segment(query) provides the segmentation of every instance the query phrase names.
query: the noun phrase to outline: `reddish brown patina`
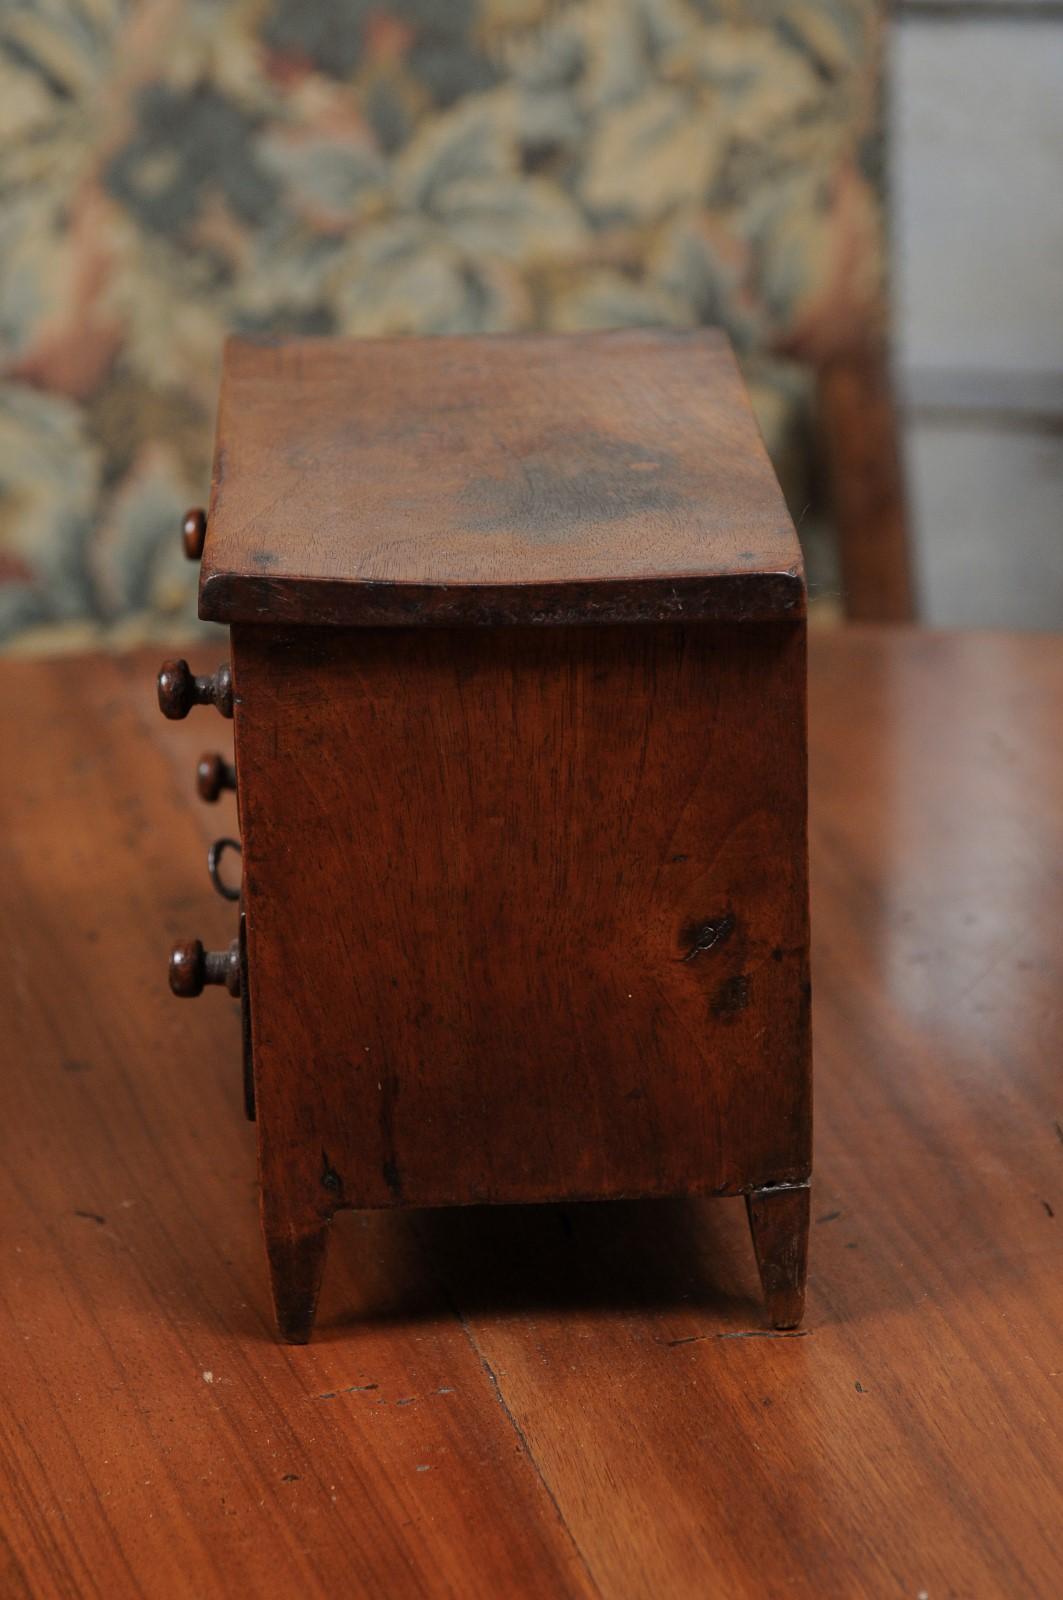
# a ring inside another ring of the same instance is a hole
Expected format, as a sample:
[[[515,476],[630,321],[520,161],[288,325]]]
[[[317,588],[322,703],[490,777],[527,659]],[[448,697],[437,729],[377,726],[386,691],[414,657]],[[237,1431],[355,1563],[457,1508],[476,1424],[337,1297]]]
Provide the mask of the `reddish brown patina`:
[[[230,344],[201,577],[202,614],[230,624],[250,1028],[265,1227],[279,1324],[290,1340],[309,1336],[331,1218],[337,1209],[697,1194],[745,1194],[770,1317],[778,1327],[797,1324],[803,1300],[810,1150],[804,588],[799,547],[725,343],[717,334]],[[168,664],[159,690],[169,716],[207,700],[226,710],[229,681],[193,678],[183,662]],[[182,951],[181,993],[224,978],[238,958]]]

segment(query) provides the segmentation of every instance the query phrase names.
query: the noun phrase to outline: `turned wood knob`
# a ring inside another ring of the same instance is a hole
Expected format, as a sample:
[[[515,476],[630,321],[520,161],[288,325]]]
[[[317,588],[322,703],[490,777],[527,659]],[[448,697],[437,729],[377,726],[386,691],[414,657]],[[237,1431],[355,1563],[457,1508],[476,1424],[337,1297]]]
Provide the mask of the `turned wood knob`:
[[[172,720],[183,720],[194,705],[213,704],[224,717],[233,717],[233,701],[231,671],[227,664],[222,664],[212,676],[193,675],[185,659],[165,661],[159,672],[157,682],[159,707],[165,717]]]
[[[222,791],[236,791],[236,776],[235,767],[229,763],[217,752],[203,754],[198,761],[196,772],[196,791],[200,799],[208,803],[216,803]]]
[[[182,525],[182,542],[185,555],[190,560],[199,560],[203,553],[207,522],[205,510],[201,508],[192,508],[185,513]]]
[[[240,997],[240,964],[238,940],[233,940],[225,952],[206,951],[201,941],[196,939],[175,944],[170,955],[169,968],[169,983],[173,994],[184,999],[200,996],[205,986],[216,985],[225,986],[233,997]]]

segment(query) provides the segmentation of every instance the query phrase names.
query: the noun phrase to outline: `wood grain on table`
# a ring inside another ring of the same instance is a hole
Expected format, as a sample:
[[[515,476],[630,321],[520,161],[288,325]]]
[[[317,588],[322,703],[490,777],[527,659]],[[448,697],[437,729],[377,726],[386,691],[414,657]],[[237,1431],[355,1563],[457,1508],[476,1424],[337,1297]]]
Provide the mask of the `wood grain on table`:
[[[815,636],[812,643],[812,814],[818,1139],[808,1320],[797,1337],[765,1333],[741,1203],[729,1200],[340,1215],[315,1344],[297,1349],[275,1343],[256,1208],[252,1131],[242,1119],[237,1008],[220,992],[184,1007],[166,991],[165,951],[179,935],[226,939],[233,911],[210,894],[202,861],[207,839],[235,830],[231,795],[207,808],[192,793],[204,724],[174,732],[156,716],[150,657],[3,664],[4,750],[0,803],[3,1065],[0,1089],[0,1595],[500,1596],[715,1597],[814,1596],[1049,1597],[1063,1590],[1063,1260],[1063,951],[1063,640],[867,631]]]

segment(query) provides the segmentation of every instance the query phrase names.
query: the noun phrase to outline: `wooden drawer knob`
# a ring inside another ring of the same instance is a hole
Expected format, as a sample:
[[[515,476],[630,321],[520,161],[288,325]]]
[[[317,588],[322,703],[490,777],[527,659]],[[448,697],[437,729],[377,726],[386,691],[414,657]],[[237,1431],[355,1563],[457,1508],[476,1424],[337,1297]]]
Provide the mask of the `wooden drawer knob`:
[[[206,512],[201,508],[192,508],[185,513],[182,526],[182,540],[185,556],[190,560],[199,560],[203,553],[207,523]]]
[[[213,704],[227,719],[233,717],[233,700],[231,670],[227,664],[222,664],[212,676],[193,675],[185,659],[165,661],[159,672],[157,682],[159,707],[165,717],[172,720],[183,720],[193,706],[200,704]]]
[[[226,987],[231,995],[238,998],[241,992],[239,941],[234,939],[225,952],[206,951],[201,941],[196,939],[175,944],[171,953],[169,965],[169,981],[172,992],[180,998],[193,998],[201,994],[205,986],[217,985]]]
[[[222,791],[236,791],[236,768],[216,752],[202,754],[199,760],[196,771],[196,791],[200,799],[208,803],[216,803]]]

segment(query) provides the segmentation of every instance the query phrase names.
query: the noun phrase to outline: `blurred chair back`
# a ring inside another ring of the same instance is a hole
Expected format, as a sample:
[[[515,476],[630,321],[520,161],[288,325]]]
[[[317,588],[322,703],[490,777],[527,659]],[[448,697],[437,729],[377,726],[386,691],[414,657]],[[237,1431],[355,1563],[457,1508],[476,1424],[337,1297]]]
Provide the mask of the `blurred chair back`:
[[[4,249],[0,285],[0,637],[39,647],[188,632],[195,601],[176,535],[183,506],[206,495],[220,347],[227,332],[372,335],[722,323],[743,359],[762,427],[797,516],[814,490],[814,421],[822,423],[821,457],[833,488],[850,611],[864,616],[906,616],[911,602],[893,419],[885,373],[878,10],[859,0],[406,0],[66,0],[10,0],[0,24],[0,106]]]

